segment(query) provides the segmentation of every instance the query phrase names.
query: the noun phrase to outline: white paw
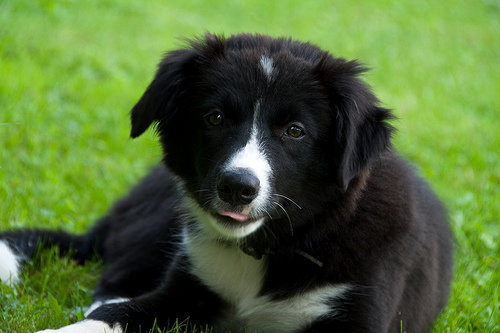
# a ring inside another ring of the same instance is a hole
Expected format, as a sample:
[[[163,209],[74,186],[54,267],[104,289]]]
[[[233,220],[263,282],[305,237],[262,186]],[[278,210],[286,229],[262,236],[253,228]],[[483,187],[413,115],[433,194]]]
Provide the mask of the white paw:
[[[121,303],[129,301],[129,299],[127,298],[115,298],[113,299],[109,299],[101,301],[97,301],[92,304],[87,310],[84,315],[87,317],[94,311],[98,308],[103,305],[110,304],[114,304]]]
[[[50,329],[37,332],[38,333],[47,333],[51,332],[64,333],[124,333],[120,325],[116,324],[111,328],[107,323],[100,321],[86,319],[86,320],[81,321],[71,325],[63,327],[59,329],[55,330]]]
[[[13,286],[18,282],[19,274],[19,266],[20,258],[16,255],[5,241],[0,241],[0,281],[8,285]]]

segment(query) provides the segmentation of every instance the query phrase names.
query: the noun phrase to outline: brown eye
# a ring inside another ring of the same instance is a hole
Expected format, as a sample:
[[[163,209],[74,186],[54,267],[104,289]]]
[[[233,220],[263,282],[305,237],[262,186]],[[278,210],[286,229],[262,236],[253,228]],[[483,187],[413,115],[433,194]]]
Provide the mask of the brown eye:
[[[292,125],[287,129],[286,133],[290,136],[294,138],[299,138],[303,136],[304,134],[304,132],[302,128],[296,125]]]
[[[214,110],[206,115],[205,118],[208,123],[213,126],[218,126],[222,124],[224,119],[223,115],[221,111],[217,109]]]

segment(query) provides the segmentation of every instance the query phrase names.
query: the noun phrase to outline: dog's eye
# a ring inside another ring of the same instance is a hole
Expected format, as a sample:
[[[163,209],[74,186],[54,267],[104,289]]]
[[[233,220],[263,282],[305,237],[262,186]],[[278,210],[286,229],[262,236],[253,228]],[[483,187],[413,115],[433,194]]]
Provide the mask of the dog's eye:
[[[296,125],[292,125],[286,130],[287,135],[293,138],[299,138],[303,136],[304,135],[304,131],[303,130],[300,126]]]
[[[215,109],[205,115],[205,119],[210,125],[214,126],[218,126],[222,125],[224,118],[223,114],[219,109]]]

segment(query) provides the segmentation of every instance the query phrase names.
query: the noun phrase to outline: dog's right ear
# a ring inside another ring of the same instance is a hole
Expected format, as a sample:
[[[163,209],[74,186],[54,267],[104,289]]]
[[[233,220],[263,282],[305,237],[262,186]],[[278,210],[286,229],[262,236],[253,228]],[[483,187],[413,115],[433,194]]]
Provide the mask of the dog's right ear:
[[[168,121],[176,111],[179,94],[185,89],[187,78],[198,68],[206,67],[209,63],[223,54],[225,49],[225,37],[207,33],[201,38],[188,41],[188,48],[169,52],[160,63],[156,74],[153,80],[150,84],[141,98],[131,111],[131,121],[132,125],[131,134],[132,138],[138,137],[154,122]]]
[[[169,113],[175,112],[175,101],[185,81],[186,69],[190,62],[195,57],[196,51],[189,49],[179,50],[170,52],[166,55],[159,65],[155,77],[135,106],[131,109],[131,137],[134,138],[139,136],[153,123],[169,117]]]

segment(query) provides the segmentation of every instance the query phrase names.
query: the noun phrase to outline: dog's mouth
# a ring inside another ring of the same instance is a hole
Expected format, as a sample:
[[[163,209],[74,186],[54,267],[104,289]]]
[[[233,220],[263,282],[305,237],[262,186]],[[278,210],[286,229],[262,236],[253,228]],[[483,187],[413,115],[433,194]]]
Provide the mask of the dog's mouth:
[[[261,216],[256,217],[252,212],[251,205],[239,206],[232,206],[223,204],[219,201],[217,208],[213,210],[212,214],[216,219],[220,223],[224,226],[231,228],[235,228],[242,227],[249,225],[261,219]]]
[[[245,214],[228,211],[222,211],[217,213],[219,214],[219,215],[224,218],[224,217],[229,218],[238,222],[243,223],[247,222],[249,220],[249,216]]]
[[[259,228],[264,221],[264,217],[256,217],[246,213],[247,212],[239,212],[227,210],[211,211],[210,214],[213,217],[211,225],[217,230],[220,235],[230,238],[238,238],[245,237]]]
[[[252,216],[243,212],[227,211],[221,211],[223,210],[212,213],[212,216],[215,217],[216,221],[223,226],[231,229],[244,227],[252,224],[258,221],[262,220],[262,217],[258,217]]]

